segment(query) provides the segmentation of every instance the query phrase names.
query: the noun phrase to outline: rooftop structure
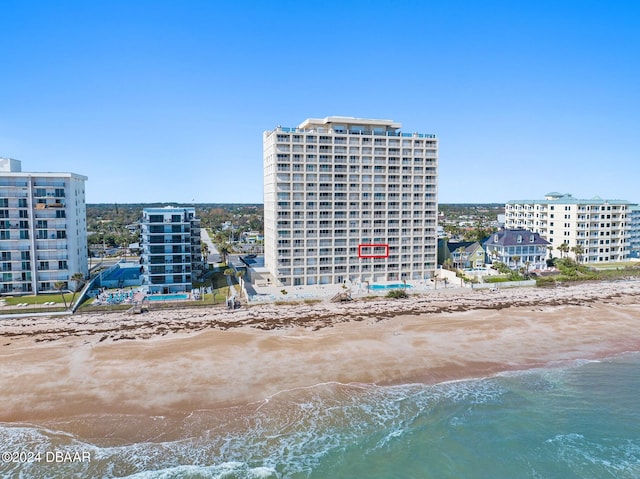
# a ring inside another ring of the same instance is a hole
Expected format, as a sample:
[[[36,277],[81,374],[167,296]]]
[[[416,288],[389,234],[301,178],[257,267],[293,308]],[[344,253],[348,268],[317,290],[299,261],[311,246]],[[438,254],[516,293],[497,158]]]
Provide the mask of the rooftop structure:
[[[400,132],[401,124],[394,121],[333,116],[322,119],[307,119],[296,128],[279,127],[264,134],[265,265],[273,277],[274,285],[344,284],[348,282],[415,280],[432,277],[436,267],[437,183],[437,140],[436,135]]]

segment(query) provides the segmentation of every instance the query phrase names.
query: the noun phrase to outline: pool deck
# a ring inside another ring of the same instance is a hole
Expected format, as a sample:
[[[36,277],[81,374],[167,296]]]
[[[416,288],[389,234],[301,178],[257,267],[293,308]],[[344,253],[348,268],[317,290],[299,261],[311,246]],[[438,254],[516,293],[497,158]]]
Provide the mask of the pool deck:
[[[384,296],[392,289],[400,289],[391,287],[376,289],[367,288],[366,283],[361,283],[351,284],[347,283],[345,288],[340,285],[335,284],[315,285],[291,286],[261,286],[251,285],[255,293],[250,298],[249,302],[252,304],[257,303],[279,301],[298,301],[307,299],[312,300],[328,300],[336,295],[350,290],[352,298],[371,296]],[[423,293],[429,291],[433,291],[436,287],[432,281],[428,280],[422,280],[418,281],[407,281],[407,289],[413,293]],[[387,283],[377,283],[382,286],[395,285],[401,284],[396,281]],[[444,284],[438,282],[437,289],[445,289]],[[447,289],[454,287],[450,284]],[[284,295],[282,290],[287,291]]]

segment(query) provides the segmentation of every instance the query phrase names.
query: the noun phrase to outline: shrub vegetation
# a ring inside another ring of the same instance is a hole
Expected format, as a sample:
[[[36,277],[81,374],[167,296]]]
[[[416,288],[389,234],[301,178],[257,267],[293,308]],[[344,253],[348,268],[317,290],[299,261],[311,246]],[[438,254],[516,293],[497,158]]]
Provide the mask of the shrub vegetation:
[[[387,292],[386,297],[391,298],[400,299],[407,298],[408,296],[407,292],[403,289],[394,289]]]

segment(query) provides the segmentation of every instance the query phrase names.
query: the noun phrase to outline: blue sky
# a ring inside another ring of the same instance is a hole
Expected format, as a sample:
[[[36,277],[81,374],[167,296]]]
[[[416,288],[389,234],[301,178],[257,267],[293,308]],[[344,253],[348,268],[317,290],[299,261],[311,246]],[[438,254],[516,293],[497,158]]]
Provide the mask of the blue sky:
[[[169,202],[262,202],[262,132],[278,126],[296,126],[306,118],[336,115],[391,119],[402,123],[405,132],[435,133],[440,139],[439,202],[503,202],[513,199],[540,198],[549,191],[569,192],[578,197],[620,198],[639,203],[640,151],[640,3],[632,1],[395,1],[250,2],[113,0],[105,2],[2,0],[0,4],[0,156],[22,160],[23,171],[70,171],[90,177],[86,187],[88,203]]]

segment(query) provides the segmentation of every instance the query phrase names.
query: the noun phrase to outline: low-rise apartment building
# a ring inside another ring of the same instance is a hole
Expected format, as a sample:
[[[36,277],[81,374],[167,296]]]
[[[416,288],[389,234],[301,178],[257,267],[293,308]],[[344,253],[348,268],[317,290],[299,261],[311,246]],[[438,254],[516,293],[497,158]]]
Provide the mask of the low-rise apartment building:
[[[586,199],[578,199],[569,194],[549,193],[541,200],[512,200],[505,204],[505,229],[527,229],[540,234],[551,243],[553,256],[567,255],[584,263],[594,263],[626,260],[629,256],[629,202],[624,200],[610,200],[598,198]],[[563,254],[560,248],[568,248],[568,252]],[[580,253],[576,254],[575,247],[579,248]]]

